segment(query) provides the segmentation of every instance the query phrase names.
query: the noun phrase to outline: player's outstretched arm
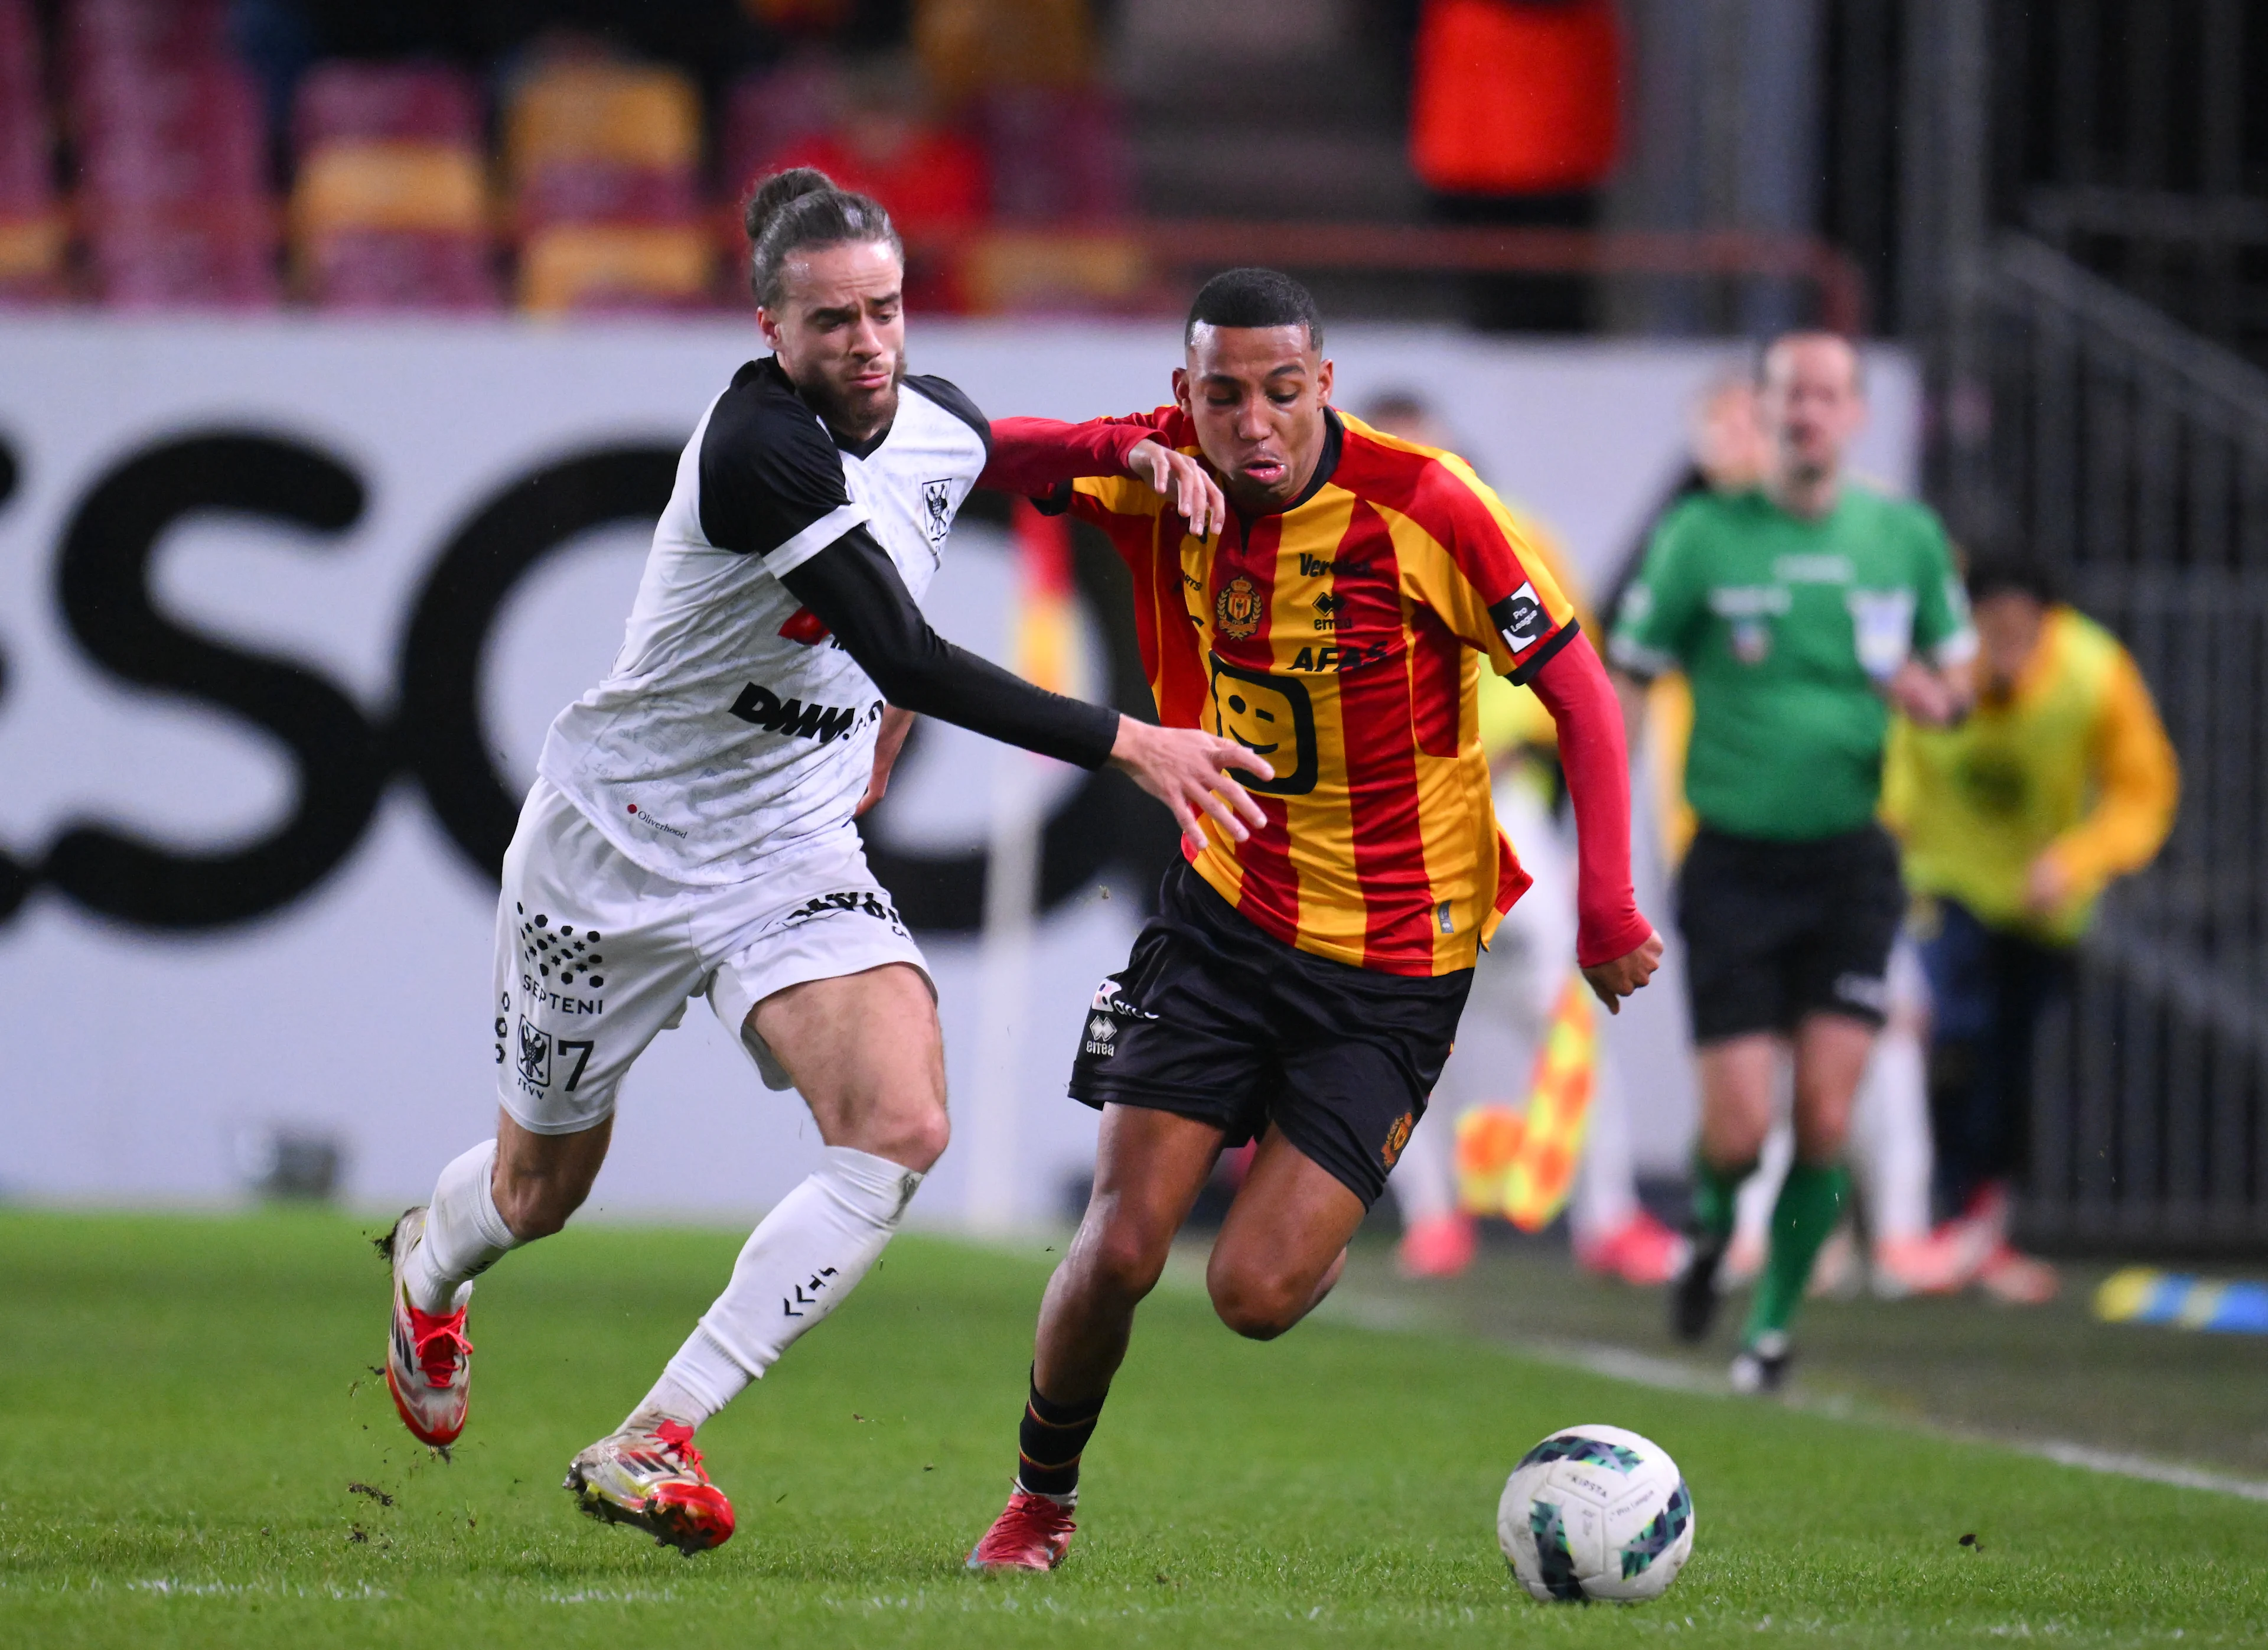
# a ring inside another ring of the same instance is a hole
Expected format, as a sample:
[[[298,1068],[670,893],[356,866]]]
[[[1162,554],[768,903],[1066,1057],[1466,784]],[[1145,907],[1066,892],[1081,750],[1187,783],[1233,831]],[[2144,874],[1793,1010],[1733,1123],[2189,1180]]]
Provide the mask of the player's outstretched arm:
[[[1092,770],[1114,760],[1145,790],[1166,803],[1185,831],[1198,837],[1197,813],[1210,814],[1238,841],[1264,816],[1226,770],[1240,767],[1266,777],[1271,771],[1263,760],[1229,740],[1192,730],[1151,727],[1109,709],[1047,691],[940,637],[928,624],[887,552],[860,527],[782,576],[790,593],[823,622],[872,678],[892,707],[909,714],[931,715],[991,738]]]
[[[1226,526],[1227,506],[1217,482],[1198,460],[1167,446],[1149,424],[1140,420],[1098,420],[1077,424],[1043,418],[1019,417],[991,421],[992,447],[978,486],[1037,497],[1068,482],[1087,476],[1130,475],[1146,483],[1180,513],[1197,537],[1206,537]]]
[[[1617,1013],[1620,999],[1644,987],[1659,965],[1663,943],[1637,907],[1631,878],[1631,798],[1622,711],[1602,665],[1586,637],[1578,632],[1548,660],[1529,683],[1552,716],[1578,832],[1578,963],[1598,999]]]

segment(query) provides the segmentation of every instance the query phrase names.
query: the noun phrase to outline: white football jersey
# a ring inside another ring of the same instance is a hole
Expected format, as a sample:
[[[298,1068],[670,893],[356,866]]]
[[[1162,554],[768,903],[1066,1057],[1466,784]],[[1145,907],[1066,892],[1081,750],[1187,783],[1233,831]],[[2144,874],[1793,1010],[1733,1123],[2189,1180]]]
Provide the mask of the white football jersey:
[[[681,459],[671,498],[659,522],[621,651],[608,676],[555,719],[539,769],[624,856],[648,870],[686,884],[727,884],[808,852],[841,851],[870,775],[883,700],[870,676],[781,584],[781,578],[862,524],[887,552],[917,601],[931,582],[956,513],[988,460],[990,424],[961,393],[941,379],[906,377],[893,424],[864,449],[842,446],[770,357],[744,365],[705,413]]]

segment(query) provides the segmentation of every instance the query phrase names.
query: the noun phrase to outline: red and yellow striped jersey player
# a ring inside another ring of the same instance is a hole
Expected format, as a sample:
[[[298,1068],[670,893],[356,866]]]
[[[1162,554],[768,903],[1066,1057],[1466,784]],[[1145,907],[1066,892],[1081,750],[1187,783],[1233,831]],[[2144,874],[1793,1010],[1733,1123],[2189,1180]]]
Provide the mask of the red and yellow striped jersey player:
[[[1554,715],[1581,840],[1579,963],[1609,1006],[1646,983],[1661,947],[1631,892],[1629,779],[1614,692],[1566,598],[1495,497],[1460,458],[1376,432],[1333,409],[1319,317],[1304,287],[1276,271],[1241,269],[1215,277],[1195,300],[1170,408],[1071,429],[1095,447],[1093,478],[1059,486],[1065,426],[998,422],[986,483],[1016,487],[1021,446],[1035,453],[1029,490],[1106,532],[1131,570],[1140,643],[1161,722],[1225,733],[1269,760],[1273,777],[1244,780],[1266,817],[1241,841],[1213,824],[1165,874],[1157,913],[1082,1017],[1070,1094],[1102,1112],[1092,1202],[1042,1303],[1014,1493],[968,1561],[976,1568],[1051,1568],[1067,1550],[1080,1456],[1129,1343],[1133,1315],[1224,1146],[1259,1141],[1210,1256],[1208,1286],[1219,1317],[1241,1335],[1269,1340],[1293,1326],[1337,1280],[1348,1241],[1384,1184],[1447,1057],[1479,948],[1528,881],[1495,822],[1476,690],[1484,666],[1531,684]],[[1177,470],[1164,497],[1119,482],[1136,447],[1152,439],[1202,461]]]

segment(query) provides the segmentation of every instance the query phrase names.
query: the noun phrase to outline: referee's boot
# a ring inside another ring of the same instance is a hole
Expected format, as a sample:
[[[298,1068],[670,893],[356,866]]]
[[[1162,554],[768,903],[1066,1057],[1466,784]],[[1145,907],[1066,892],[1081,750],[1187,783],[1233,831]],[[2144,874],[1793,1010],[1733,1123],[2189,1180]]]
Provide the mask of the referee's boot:
[[[1718,1277],[1731,1241],[1731,1233],[1712,1233],[1696,1228],[1690,1234],[1690,1250],[1684,1267],[1672,1283],[1668,1295],[1671,1333],[1675,1339],[1690,1344],[1705,1340],[1712,1325],[1719,1301]]]
[[[1784,1390],[1793,1354],[1786,1333],[1776,1330],[1762,1333],[1748,1343],[1733,1359],[1727,1376],[1734,1391],[1748,1396],[1773,1396]]]

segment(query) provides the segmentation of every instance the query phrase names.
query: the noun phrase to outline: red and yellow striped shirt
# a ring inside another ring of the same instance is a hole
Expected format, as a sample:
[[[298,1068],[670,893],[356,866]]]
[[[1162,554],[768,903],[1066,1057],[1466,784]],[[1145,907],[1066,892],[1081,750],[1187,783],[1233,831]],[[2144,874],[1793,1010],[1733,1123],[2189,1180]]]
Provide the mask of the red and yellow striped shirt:
[[[1204,880],[1261,930],[1309,953],[1391,974],[1432,976],[1474,966],[1478,947],[1529,881],[1495,821],[1476,703],[1481,660],[1522,681],[1576,634],[1571,603],[1502,503],[1461,458],[1383,434],[1333,410],[1316,474],[1301,497],[1283,513],[1231,524],[1210,541],[1189,536],[1184,520],[1142,482],[1117,476],[1081,479],[1051,502],[1104,530],[1132,571],[1139,642],[1161,722],[1231,736],[1271,762],[1273,780],[1242,778],[1268,817],[1241,845],[1207,820],[1204,850],[1183,849]],[[1177,408],[1130,418],[1183,453],[1199,453],[1194,425]]]

